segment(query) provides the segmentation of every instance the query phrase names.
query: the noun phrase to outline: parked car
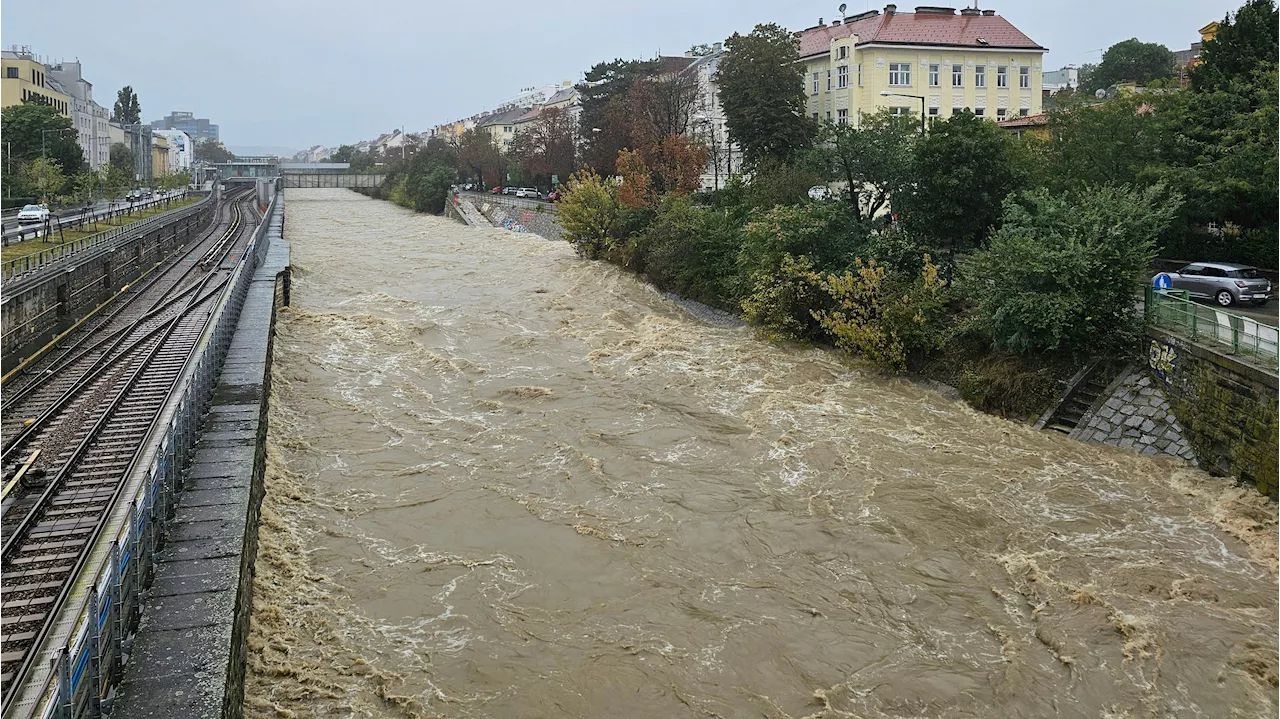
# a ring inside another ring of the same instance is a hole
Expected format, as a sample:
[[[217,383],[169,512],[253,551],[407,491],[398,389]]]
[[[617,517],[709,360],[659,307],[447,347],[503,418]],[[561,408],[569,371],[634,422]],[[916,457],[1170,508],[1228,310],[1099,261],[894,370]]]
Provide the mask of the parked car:
[[[531,199],[541,199],[542,197],[540,192],[534,188],[529,188],[518,188],[516,192],[516,197]]]
[[[495,187],[490,190],[490,194],[505,194],[504,188],[500,187]]]
[[[1209,299],[1224,308],[1245,300],[1255,305],[1264,305],[1270,298],[1273,284],[1255,267],[1231,263],[1214,263],[1202,262],[1189,264],[1175,272],[1163,273],[1168,275],[1173,289],[1186,290],[1190,296]]]
[[[554,189],[548,194],[546,199],[551,202],[557,202],[561,198],[561,194],[558,188]]]
[[[24,205],[17,215],[17,221],[20,223],[45,223],[50,217],[50,213],[46,205],[32,205]]]
[[[502,195],[516,195],[519,188],[507,187],[502,189]]]

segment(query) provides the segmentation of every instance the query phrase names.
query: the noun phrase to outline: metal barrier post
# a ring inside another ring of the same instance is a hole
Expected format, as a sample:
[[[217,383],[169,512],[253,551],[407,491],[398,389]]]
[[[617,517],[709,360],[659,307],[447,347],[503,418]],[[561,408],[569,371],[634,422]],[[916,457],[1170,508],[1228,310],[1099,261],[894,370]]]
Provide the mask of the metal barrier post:
[[[88,604],[88,632],[86,641],[82,650],[88,653],[89,717],[96,717],[100,715],[99,701],[101,684],[99,614],[99,601],[96,583],[90,590]]]

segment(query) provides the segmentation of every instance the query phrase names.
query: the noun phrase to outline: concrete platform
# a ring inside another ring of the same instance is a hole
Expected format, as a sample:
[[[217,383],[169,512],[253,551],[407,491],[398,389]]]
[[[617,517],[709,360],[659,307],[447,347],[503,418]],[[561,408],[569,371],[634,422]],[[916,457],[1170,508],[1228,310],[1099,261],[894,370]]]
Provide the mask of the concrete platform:
[[[257,525],[262,495],[272,345],[277,298],[288,295],[278,291],[278,281],[286,284],[290,250],[281,237],[282,220],[278,212],[266,236],[271,241],[262,265],[255,272],[193,460],[184,478],[177,510],[157,560],[157,569],[111,716],[132,719],[189,719],[238,718],[242,715],[245,645],[251,608],[253,567],[257,548]]]

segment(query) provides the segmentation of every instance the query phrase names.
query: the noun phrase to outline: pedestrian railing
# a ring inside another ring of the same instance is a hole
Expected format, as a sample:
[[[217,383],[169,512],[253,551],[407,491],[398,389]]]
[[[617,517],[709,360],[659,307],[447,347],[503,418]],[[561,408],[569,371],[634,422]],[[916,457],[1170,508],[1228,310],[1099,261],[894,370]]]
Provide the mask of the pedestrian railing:
[[[1280,330],[1250,318],[1215,308],[1201,305],[1191,300],[1186,290],[1158,290],[1147,286],[1145,312],[1147,325],[1170,331],[1196,341],[1207,343],[1228,354],[1252,357],[1271,363],[1277,362],[1280,346]]]
[[[154,227],[183,219],[201,211],[207,206],[212,195],[208,195],[197,202],[172,212],[159,214],[148,218],[59,245],[4,262],[0,275],[3,280],[9,281],[40,269],[75,254],[107,243],[127,234],[146,231]]]
[[[155,450],[129,502],[126,520],[107,529],[81,576],[94,578],[86,593],[79,597],[79,606],[62,615],[71,625],[66,643],[46,650],[46,663],[37,664],[26,679],[35,681],[7,691],[21,691],[15,706],[21,714],[42,719],[97,719],[106,713],[102,701],[122,677],[124,644],[141,613],[142,592],[150,574],[164,525],[173,513],[183,474],[195,449],[203,416],[208,410],[255,271],[265,256],[269,240],[265,238],[275,212],[282,203],[278,193],[267,210],[205,329],[206,334],[188,359],[188,367],[160,417],[168,422],[155,425],[149,443]]]

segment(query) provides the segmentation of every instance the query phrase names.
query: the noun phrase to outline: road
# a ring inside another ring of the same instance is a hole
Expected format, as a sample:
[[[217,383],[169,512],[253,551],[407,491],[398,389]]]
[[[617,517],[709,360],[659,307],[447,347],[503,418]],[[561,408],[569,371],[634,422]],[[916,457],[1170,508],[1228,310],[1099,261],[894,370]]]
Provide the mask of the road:
[[[41,237],[43,233],[35,223],[21,225],[14,220],[4,222],[1,226],[0,236],[6,245],[25,240]],[[83,217],[85,214],[81,208],[77,208],[52,215],[51,229],[56,229],[63,226],[70,226],[93,217]],[[111,213],[128,207],[128,203],[119,202],[109,206],[105,200],[101,200],[92,205],[93,213],[100,218]],[[133,203],[133,209],[142,209],[156,204],[166,199],[181,196],[183,191],[175,190],[168,193],[158,194],[145,202]]]
[[[1261,307],[1245,304],[1224,309],[1229,312],[1245,316],[1251,319],[1273,326],[1280,326],[1280,302],[1273,299]],[[1199,303],[1217,309],[1216,303],[1205,301],[1196,301]]]

